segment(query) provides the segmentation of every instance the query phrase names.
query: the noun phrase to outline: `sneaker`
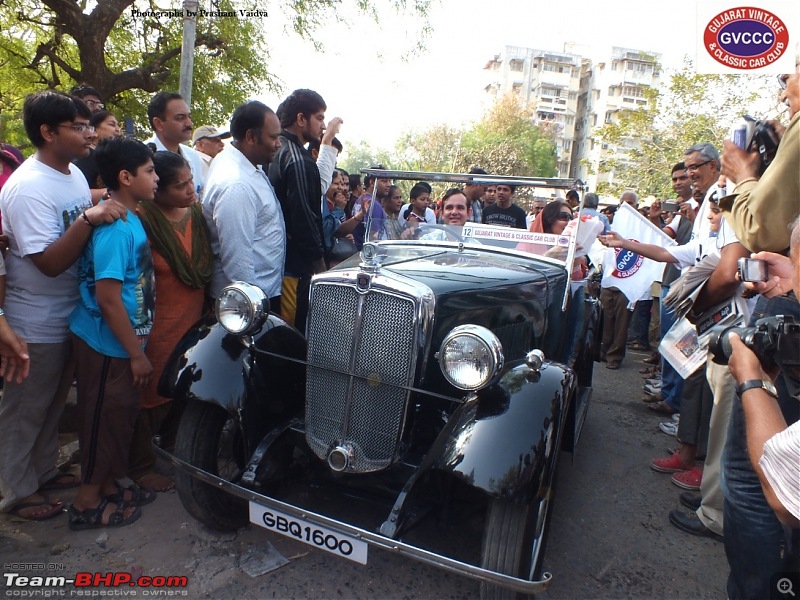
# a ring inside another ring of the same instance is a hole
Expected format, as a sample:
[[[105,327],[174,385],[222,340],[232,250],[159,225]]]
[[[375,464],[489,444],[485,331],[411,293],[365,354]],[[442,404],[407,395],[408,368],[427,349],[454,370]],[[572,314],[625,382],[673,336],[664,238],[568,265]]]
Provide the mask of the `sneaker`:
[[[689,490],[699,491],[702,478],[702,467],[696,466],[690,470],[681,472],[675,472],[671,478],[673,483],[679,487]]]
[[[672,421],[663,422],[659,423],[659,429],[663,432],[669,435],[673,436],[677,436],[678,424]]]
[[[680,413],[674,413],[671,418],[675,423],[679,423],[680,419]]]
[[[660,384],[656,386],[648,384],[645,384],[643,387],[644,392],[650,395],[655,395],[655,394],[660,392],[661,388]]]
[[[691,468],[684,465],[678,453],[676,453],[666,458],[656,458],[651,461],[651,468],[656,471],[664,473],[673,473],[677,474],[690,471]]]
[[[694,511],[698,510],[701,504],[702,500],[701,496],[692,493],[687,491],[688,492],[681,492],[679,496],[680,503],[691,510]]]

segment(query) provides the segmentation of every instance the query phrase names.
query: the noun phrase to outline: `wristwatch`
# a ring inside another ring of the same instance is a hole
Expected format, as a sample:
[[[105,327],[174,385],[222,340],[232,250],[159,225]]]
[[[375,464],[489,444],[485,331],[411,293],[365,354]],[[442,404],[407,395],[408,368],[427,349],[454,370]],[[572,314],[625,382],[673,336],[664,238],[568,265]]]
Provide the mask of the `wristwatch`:
[[[751,379],[753,380],[748,380],[736,386],[736,393],[741,398],[742,394],[750,389],[759,388],[763,390],[776,399],[778,399],[778,393],[773,383],[767,380],[757,379]]]

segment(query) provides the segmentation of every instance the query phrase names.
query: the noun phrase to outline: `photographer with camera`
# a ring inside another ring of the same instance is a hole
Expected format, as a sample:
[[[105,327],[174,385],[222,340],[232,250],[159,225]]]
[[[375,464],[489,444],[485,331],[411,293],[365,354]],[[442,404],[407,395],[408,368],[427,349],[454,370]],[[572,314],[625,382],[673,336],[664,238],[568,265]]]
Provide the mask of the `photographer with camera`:
[[[772,576],[786,569],[784,549],[789,549],[797,539],[797,528],[789,536],[765,497],[758,473],[751,463],[747,427],[757,425],[751,410],[744,414],[753,397],[762,398],[761,393],[741,389],[734,397],[724,456],[721,483],[724,494],[724,539],[727,557],[731,570],[726,588],[730,599],[769,597],[774,591],[771,587]],[[746,152],[731,142],[725,142],[721,170],[735,185],[732,195],[722,199],[720,206],[742,243],[754,252],[769,251],[785,254],[791,242],[787,223],[794,221],[800,211],[800,178],[797,173],[800,162],[800,69],[793,74],[780,76],[780,100],[789,106],[790,123],[785,131],[774,128],[781,140],[773,160],[766,166],[758,150]],[[750,326],[762,317],[785,315],[800,319],[800,305],[791,293],[768,298],[761,296],[751,319]],[[790,375],[784,369],[775,381],[777,401],[784,423],[792,425],[800,416],[800,403],[789,391],[793,386]],[[740,377],[754,375],[753,369],[738,369],[740,356],[733,359],[732,372],[740,384]],[[796,558],[790,570],[798,570]],[[734,346],[734,350],[745,350],[740,346]]]
[[[800,400],[800,369],[798,353],[797,326],[791,334],[769,326],[762,337],[774,342],[766,352],[761,349],[763,345],[756,337],[761,331],[745,336],[750,343],[744,344],[737,331],[728,335],[727,340],[730,345],[729,367],[737,383],[737,391],[742,403],[745,419],[747,445],[752,465],[759,477],[766,500],[781,522],[795,528],[800,526],[800,420],[788,427],[780,407],[774,382],[779,371],[774,365],[762,366],[762,362],[775,362],[781,368],[789,392],[796,400]],[[781,255],[762,253],[772,268],[773,276],[768,295],[779,293],[786,285],[787,275],[792,272],[795,295],[800,293],[800,219],[796,219],[791,238],[791,264]],[[782,349],[782,335],[795,351]],[[779,333],[770,335],[770,329]],[[755,352],[748,346],[754,346]]]

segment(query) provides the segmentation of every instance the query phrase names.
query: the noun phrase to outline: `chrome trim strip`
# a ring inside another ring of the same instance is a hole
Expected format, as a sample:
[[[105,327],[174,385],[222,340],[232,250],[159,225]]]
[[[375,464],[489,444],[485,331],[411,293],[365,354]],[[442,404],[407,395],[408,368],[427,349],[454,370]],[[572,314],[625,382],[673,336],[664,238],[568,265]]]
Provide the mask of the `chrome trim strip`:
[[[153,447],[158,455],[198,479],[245,500],[255,502],[265,507],[280,511],[289,515],[364,541],[370,544],[445,570],[477,580],[500,585],[524,594],[534,595],[545,591],[552,581],[552,574],[546,571],[540,581],[530,581],[499,573],[434,553],[400,541],[387,538],[377,533],[362,529],[291,505],[247,489],[204,471],[174,456],[161,448]]]

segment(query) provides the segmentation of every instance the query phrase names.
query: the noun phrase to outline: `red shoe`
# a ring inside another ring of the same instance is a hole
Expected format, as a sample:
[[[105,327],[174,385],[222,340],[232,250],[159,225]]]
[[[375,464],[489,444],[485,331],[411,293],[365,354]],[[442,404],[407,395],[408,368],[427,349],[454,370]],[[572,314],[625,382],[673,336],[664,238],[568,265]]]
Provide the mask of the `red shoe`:
[[[699,491],[702,479],[702,467],[696,466],[690,470],[673,474],[671,478],[672,482],[677,486],[689,490]]]
[[[651,469],[664,473],[679,473],[691,471],[692,466],[685,466],[677,452],[666,458],[656,458],[651,461]],[[686,488],[690,490],[694,488]]]

